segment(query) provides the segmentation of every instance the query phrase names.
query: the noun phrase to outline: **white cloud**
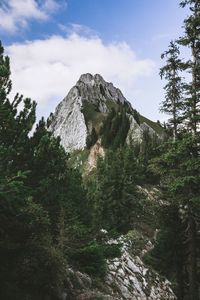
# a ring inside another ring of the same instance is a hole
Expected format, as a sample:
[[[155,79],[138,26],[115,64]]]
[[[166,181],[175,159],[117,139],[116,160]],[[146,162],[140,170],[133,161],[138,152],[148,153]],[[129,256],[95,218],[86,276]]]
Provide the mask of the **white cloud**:
[[[83,36],[97,36],[97,32],[89,27],[85,25],[74,23],[70,23],[70,24],[66,26],[67,25],[60,24],[58,25],[60,29],[64,32],[69,35],[75,34]]]
[[[59,1],[51,0],[46,0],[44,1],[43,2],[43,9],[47,12],[51,13],[54,12],[61,7],[61,0],[59,4]],[[62,2],[62,8],[64,3],[67,4],[65,3],[67,2]]]
[[[41,1],[33,0],[1,0],[0,7],[0,29],[9,33],[13,33],[20,29],[28,26],[28,20],[35,20],[44,21],[48,19],[50,14],[56,11],[60,7],[61,3],[60,1],[52,0],[45,0]]]
[[[56,104],[61,101],[78,79],[82,73],[99,73],[108,81],[112,82],[124,92],[125,96],[129,97],[133,96],[134,84],[140,77],[150,76],[154,71],[154,63],[148,59],[141,59],[137,58],[134,52],[127,43],[104,44],[100,38],[96,37],[82,37],[74,33],[68,37],[54,36],[44,40],[39,40],[23,43],[25,44],[14,44],[6,48],[6,50],[11,59],[11,67],[13,83],[13,88],[15,92],[19,92],[38,101],[38,106],[39,114],[43,113],[47,114],[55,109]]]

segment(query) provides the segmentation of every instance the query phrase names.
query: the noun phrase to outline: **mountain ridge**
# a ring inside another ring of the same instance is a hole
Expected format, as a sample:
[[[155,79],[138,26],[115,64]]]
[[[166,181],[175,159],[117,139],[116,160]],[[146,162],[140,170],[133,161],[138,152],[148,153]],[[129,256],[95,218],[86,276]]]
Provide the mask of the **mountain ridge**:
[[[81,75],[75,86],[72,87],[67,95],[58,105],[55,110],[55,113],[50,115],[49,122],[49,129],[56,137],[60,136],[62,145],[68,153],[75,150],[82,150],[87,147],[88,147],[87,142],[91,135],[96,135],[96,140],[100,138],[102,126],[111,111],[117,111],[116,115],[125,109],[125,114],[129,121],[129,127],[126,133],[126,143],[130,143],[131,141],[139,143],[142,141],[144,131],[148,131],[150,135],[161,136],[162,128],[160,126],[160,132],[154,128],[159,129],[159,125],[152,121],[142,116],[133,108],[131,104],[124,96],[120,89],[115,87],[112,82],[106,82],[101,75],[97,74],[93,75],[89,73]]]

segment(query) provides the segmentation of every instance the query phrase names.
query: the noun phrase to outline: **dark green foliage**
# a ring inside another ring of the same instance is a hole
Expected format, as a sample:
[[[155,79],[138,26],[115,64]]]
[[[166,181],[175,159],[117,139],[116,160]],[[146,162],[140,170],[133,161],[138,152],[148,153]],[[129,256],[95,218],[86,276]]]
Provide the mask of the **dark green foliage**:
[[[85,102],[82,109],[88,128],[93,128],[86,143],[89,149],[101,136],[102,144],[106,150],[105,157],[98,160],[97,168],[86,182],[87,193],[82,183],[82,179],[78,171],[69,168],[68,157],[60,145],[60,141],[52,136],[46,129],[46,122],[42,118],[30,138],[31,131],[35,121],[36,103],[17,94],[12,102],[8,98],[11,88],[9,58],[3,55],[3,49],[0,43],[0,267],[0,299],[16,299],[57,299],[65,283],[67,263],[93,276],[104,277],[106,270],[106,260],[120,255],[120,245],[110,245],[98,237],[100,229],[104,228],[117,235],[124,233],[133,228],[137,231],[144,222],[154,228],[159,223],[159,231],[154,248],[145,259],[162,274],[168,277],[173,283],[179,299],[199,300],[200,248],[200,197],[200,143],[198,130],[199,122],[199,75],[200,48],[199,35],[199,1],[195,0],[180,1],[182,7],[189,5],[191,14],[185,21],[184,26],[185,32],[184,37],[179,39],[179,44],[190,47],[192,55],[188,62],[182,63],[179,58],[179,48],[173,41],[162,57],[167,59],[167,63],[161,70],[160,75],[168,81],[165,87],[166,97],[162,104],[162,110],[172,115],[170,122],[166,126],[168,132],[173,131],[174,141],[169,140],[159,147],[161,140],[146,129],[141,144],[126,147],[125,143],[130,126],[128,113],[133,115],[138,124],[146,123],[159,134],[163,134],[162,126],[139,115],[136,110],[131,111],[130,106],[107,102],[111,112],[107,115],[100,113],[95,105]],[[159,208],[159,220],[152,221],[153,211],[139,187],[144,183],[158,183],[162,191],[163,204]],[[191,76],[191,81],[183,85],[179,72],[186,69]],[[137,236],[138,244],[144,243],[140,235]],[[100,93],[105,96],[105,90],[100,86]]]
[[[63,268],[63,261],[62,257],[58,259],[58,253],[55,249],[51,241],[51,237],[48,230],[49,226],[48,212],[44,211],[41,205],[34,203],[30,195],[30,189],[25,185],[26,175],[19,172],[16,177],[8,179],[1,178],[0,183],[0,197],[1,201],[0,210],[0,224],[1,228],[0,239],[0,260],[1,266],[0,277],[1,281],[0,296],[1,299],[24,299],[29,296],[30,299],[41,299],[48,294],[52,295],[58,293],[57,286],[62,282],[59,282]]]
[[[165,133],[164,127],[159,126],[157,123],[158,122],[154,122],[145,117],[140,114],[139,113],[139,118],[140,124],[146,123],[149,126],[155,131],[158,135],[163,136]]]
[[[103,124],[103,125],[100,130],[100,135],[104,136],[103,137],[102,144],[105,146],[110,144],[111,133],[110,130],[112,125],[112,121],[114,117],[116,114],[115,110],[112,108],[110,112],[106,118],[106,119]]]
[[[57,294],[62,285],[63,262],[66,260],[60,254],[56,246],[52,241],[52,236],[50,232],[51,220],[48,209],[45,209],[43,201],[44,195],[38,191],[42,189],[37,185],[33,186],[29,183],[34,181],[34,166],[36,159],[36,146],[34,149],[29,135],[35,120],[35,103],[29,99],[25,99],[21,96],[17,95],[12,103],[7,97],[10,91],[11,85],[9,78],[10,73],[9,66],[9,59],[3,57],[3,50],[1,47],[0,66],[1,71],[0,78],[0,92],[1,96],[0,103],[0,201],[0,218],[1,222],[0,241],[0,250],[1,266],[0,275],[1,281],[0,298],[5,299],[42,299],[47,295],[51,296]],[[39,181],[43,175],[43,182],[47,174],[44,170],[40,169],[41,173],[38,179]],[[38,160],[36,165],[42,166],[38,156]],[[23,104],[22,110],[19,110],[19,104]]]
[[[198,154],[200,150],[199,137],[188,134],[175,142],[170,141],[163,146],[161,151],[162,155],[152,161],[152,168],[155,172],[160,174],[160,182],[163,193],[166,198],[167,203],[166,208],[162,207],[161,214],[162,217],[160,238],[153,254],[162,261],[159,264],[162,272],[167,265],[170,267],[166,271],[170,279],[175,279],[177,286],[178,294],[186,297],[191,294],[195,293],[195,297],[187,299],[198,299],[196,290],[198,290],[198,280],[197,276],[199,261],[199,247],[198,242],[199,238],[198,234],[200,226],[199,222],[200,210],[200,200],[199,196],[200,192],[200,158]],[[170,268],[172,253],[172,251],[175,261]]]
[[[39,123],[33,136],[30,140],[31,145],[32,157],[30,168],[32,172],[29,181],[29,183],[34,192],[33,191],[33,196],[36,202],[41,202],[45,210],[47,210],[50,218],[51,231],[53,238],[58,239],[60,229],[61,231],[60,225],[64,208],[64,204],[67,199],[67,194],[69,186],[67,167],[66,163],[67,157],[63,149],[59,144],[59,139],[52,138],[51,133],[46,130],[46,125],[43,119]]]
[[[149,167],[149,162],[154,158],[158,156],[160,152],[158,147],[161,143],[162,142],[158,137],[158,136],[154,134],[152,136],[147,127],[147,129],[143,131],[143,136],[142,141],[138,149],[138,156],[140,167],[142,171],[143,177],[142,175],[141,183],[156,184],[159,182],[159,176],[153,173],[151,169]]]
[[[161,123],[158,119],[157,121],[157,124],[161,127],[162,127]]]
[[[35,102],[17,95],[12,103],[8,98],[11,87],[9,63],[9,59],[3,56],[3,48],[0,47],[0,176],[0,265],[0,278],[1,282],[0,293],[0,299],[16,299],[57,299],[61,292],[66,278],[66,262],[68,255],[68,250],[72,251],[78,246],[85,247],[91,239],[91,233],[88,228],[90,221],[90,215],[80,174],[69,168],[67,163],[68,157],[61,146],[59,139],[54,138],[51,133],[47,131],[44,119],[40,121],[30,138],[30,133],[35,120]],[[78,233],[82,234],[82,241]],[[22,107],[20,111],[19,103]]]
[[[102,144],[105,148],[112,147],[113,149],[117,149],[119,147],[124,145],[130,126],[130,122],[128,117],[127,115],[126,108],[119,106],[119,109],[117,110],[112,109],[104,121],[103,125],[100,131],[100,134],[102,138]]]
[[[93,125],[93,127],[96,127],[96,125],[99,125],[95,123],[98,121],[98,117],[101,116],[102,118],[102,113],[99,112],[99,110],[98,105],[87,101],[84,101],[83,104],[82,110],[81,110],[84,115],[85,121],[87,126]],[[98,100],[97,98],[97,102],[98,104]]]
[[[106,262],[104,257],[103,252],[99,245],[97,243],[93,242],[93,243],[82,248],[78,250],[73,251],[71,258],[73,262],[77,267],[79,269],[91,275],[100,276],[100,277],[105,275],[106,269]]]
[[[93,127],[91,132],[92,133],[87,136],[86,145],[89,150],[94,144],[95,144],[98,139],[98,136],[94,127]]]
[[[184,36],[178,39],[178,43],[182,46],[190,47],[191,53],[191,58],[186,62],[182,62],[179,57],[179,50],[176,44],[171,43],[169,49],[162,57],[167,57],[167,64],[161,70],[161,76],[164,75],[167,80],[166,91],[166,98],[162,105],[162,109],[172,116],[170,124],[167,124],[167,128],[173,127],[173,131],[174,141],[169,140],[159,149],[160,155],[152,161],[151,170],[160,177],[160,185],[167,204],[160,209],[160,224],[161,230],[158,236],[157,242],[153,251],[149,258],[155,267],[173,281],[176,288],[178,299],[199,300],[200,250],[200,238],[199,234],[200,224],[200,200],[199,196],[200,192],[200,152],[199,127],[200,115],[199,110],[200,92],[200,64],[200,39],[200,4],[199,0],[186,0],[179,3],[181,7],[189,6],[191,14],[184,20]],[[189,73],[190,79],[183,86],[179,72],[185,70]]]
[[[103,248],[103,252],[106,259],[112,259],[118,257],[122,256],[121,255],[121,248],[119,244],[114,244],[108,245],[110,244],[104,244]]]
[[[185,96],[184,117],[187,123],[189,128],[193,133],[193,134],[197,133],[199,127],[200,121],[200,111],[199,107],[200,101],[200,4],[199,0],[185,0],[180,2],[180,6],[183,7],[188,6],[191,14],[184,20],[184,35],[178,39],[178,43],[185,47],[189,47],[191,54],[191,58],[185,63],[186,71],[190,74],[191,80],[185,84],[184,88]]]
[[[94,241],[89,244],[79,249],[75,250],[74,250],[70,257],[70,258],[73,263],[78,269],[91,275],[99,277],[103,277],[106,273],[106,259],[110,259],[115,257],[120,256],[121,253],[119,245],[111,245],[103,243],[99,243],[95,241]]]
[[[140,180],[140,171],[137,159],[132,148],[124,149],[120,148],[114,151],[107,150],[105,158],[98,161],[96,172],[89,186],[89,192],[90,204],[93,208],[93,223],[98,229],[105,228],[112,231],[114,229],[119,232],[126,232],[136,218],[140,218],[144,211],[145,201],[135,187]]]
[[[68,162],[69,157],[60,144],[59,138],[54,138],[50,132],[46,130],[47,125],[43,118],[37,125],[35,131],[30,134],[35,121],[35,102],[17,95],[12,103],[8,98],[11,87],[9,63],[9,59],[3,56],[3,48],[0,46],[0,228],[0,282],[0,299],[27,299],[34,300],[46,299],[53,300],[59,298],[65,283],[67,274],[66,270],[68,261],[86,272],[100,276],[105,275],[106,265],[106,259],[120,253],[116,246],[111,247],[103,242],[99,243],[93,241],[95,232],[91,223],[91,211],[82,182],[82,178],[78,171],[70,168]],[[92,146],[98,138],[94,127],[93,128],[90,142]],[[22,107],[20,111],[19,104]]]
[[[137,110],[134,109],[133,112],[133,116],[136,121],[138,125],[140,125],[140,121],[139,112],[138,114]]]
[[[176,43],[171,41],[171,42],[167,51],[161,55],[162,59],[166,58],[166,65],[160,69],[160,74],[161,78],[167,80],[167,83],[164,88],[165,92],[165,100],[161,104],[161,111],[171,115],[171,119],[168,121],[168,125],[172,128],[173,138],[176,139],[178,134],[180,125],[182,120],[182,115],[184,106],[183,103],[183,84],[182,79],[180,76],[180,71],[184,70],[185,66],[179,57],[180,52],[178,47]]]
[[[153,265],[156,270],[163,275],[170,279],[174,285],[174,289],[181,300],[185,293],[184,291],[186,287],[184,280],[184,273],[185,271],[184,266],[185,256],[183,242],[184,241],[183,236],[180,232],[183,232],[183,225],[180,218],[179,211],[179,207],[174,202],[165,206],[160,207],[159,214],[159,218],[160,230],[158,233],[155,245],[153,249],[149,252],[145,258],[145,261],[149,264]]]

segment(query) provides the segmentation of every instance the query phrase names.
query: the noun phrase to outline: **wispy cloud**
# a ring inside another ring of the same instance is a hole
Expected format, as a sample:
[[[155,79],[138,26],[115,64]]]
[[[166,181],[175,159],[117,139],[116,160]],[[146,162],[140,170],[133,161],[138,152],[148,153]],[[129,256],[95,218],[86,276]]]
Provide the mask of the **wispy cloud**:
[[[83,36],[96,36],[99,34],[96,31],[89,27],[85,25],[74,23],[70,23],[69,25],[65,25],[61,24],[58,25],[60,29],[60,30],[69,35],[75,34]]]
[[[14,33],[20,29],[28,27],[28,22],[31,20],[46,21],[52,13],[56,12],[66,1],[62,0],[61,1],[51,0],[44,0],[40,1],[34,0],[0,0],[0,30],[9,33]]]
[[[40,111],[45,111],[45,114],[54,109],[56,104],[63,98],[78,79],[82,73],[100,73],[107,81],[111,81],[123,91],[127,95],[133,96],[134,84],[137,79],[151,76],[155,66],[153,61],[149,59],[141,59],[136,56],[135,53],[127,43],[115,43],[105,44],[99,37],[85,37],[75,34],[66,37],[54,36],[44,40],[40,40],[32,41],[21,44],[13,44],[5,49],[11,58],[11,67],[14,91],[19,92],[36,100]]]

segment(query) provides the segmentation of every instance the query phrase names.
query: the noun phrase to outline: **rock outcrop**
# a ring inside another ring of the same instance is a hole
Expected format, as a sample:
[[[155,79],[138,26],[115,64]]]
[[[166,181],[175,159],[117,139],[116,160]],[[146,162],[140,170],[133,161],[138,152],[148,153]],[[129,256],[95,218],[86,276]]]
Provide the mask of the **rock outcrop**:
[[[55,137],[61,137],[61,143],[67,152],[76,149],[83,149],[86,145],[87,129],[83,113],[81,112],[82,104],[82,98],[79,94],[79,89],[75,85],[70,91],[67,96],[57,107],[54,115],[51,116],[52,120],[50,125],[49,130],[52,131]]]
[[[50,116],[49,121],[50,125],[49,130],[53,132],[54,136],[60,136],[61,140],[61,143],[67,152],[70,152],[77,149],[81,150],[86,147],[88,137],[91,133],[93,126],[98,132],[102,121],[111,110],[111,109],[115,109],[120,106],[126,107],[130,122],[130,129],[127,135],[127,142],[134,141],[141,142],[144,130],[149,129],[150,134],[157,134],[153,128],[147,124],[138,124],[134,117],[134,111],[131,105],[123,95],[122,92],[111,83],[106,82],[99,74],[94,75],[94,76],[88,73],[80,76],[80,78],[74,87],[70,90],[68,94],[57,107],[54,114]]]
[[[113,299],[139,300],[161,300],[166,299],[171,300],[175,300],[176,298],[171,288],[169,281],[161,279],[159,275],[148,267],[146,267],[139,257],[140,256],[133,257],[127,252],[129,251],[124,251],[123,255],[119,258],[115,258],[115,259],[109,262],[108,267],[109,270],[107,275],[106,282],[111,289],[115,286],[116,291],[115,292],[117,296]]]
[[[103,157],[105,156],[105,152],[102,146],[101,145],[100,141],[97,141],[97,143],[91,147],[87,162],[87,172],[89,173],[92,169],[96,167],[98,157]]]
[[[129,251],[130,244],[123,241],[123,237],[120,238],[120,243],[123,243],[123,248],[121,257],[110,260],[107,261],[108,267],[107,274],[104,280],[96,286],[91,277],[86,274],[70,269],[68,271],[69,275],[68,286],[68,295],[66,290],[66,300],[70,299],[81,300],[93,300],[97,299],[106,300],[176,300],[177,298],[173,292],[169,281],[159,276],[156,272],[145,265],[139,256],[132,256]],[[73,294],[69,294],[70,289]],[[114,240],[113,242],[118,242]]]

